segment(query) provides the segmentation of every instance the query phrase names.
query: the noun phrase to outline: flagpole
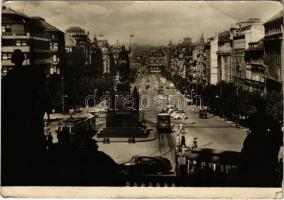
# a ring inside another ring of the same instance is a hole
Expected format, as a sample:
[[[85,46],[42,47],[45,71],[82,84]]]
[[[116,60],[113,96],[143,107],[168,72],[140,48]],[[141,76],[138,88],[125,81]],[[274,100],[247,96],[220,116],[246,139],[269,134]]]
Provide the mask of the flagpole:
[[[130,32],[130,38],[129,47],[129,51],[131,48],[131,42],[132,34]]]

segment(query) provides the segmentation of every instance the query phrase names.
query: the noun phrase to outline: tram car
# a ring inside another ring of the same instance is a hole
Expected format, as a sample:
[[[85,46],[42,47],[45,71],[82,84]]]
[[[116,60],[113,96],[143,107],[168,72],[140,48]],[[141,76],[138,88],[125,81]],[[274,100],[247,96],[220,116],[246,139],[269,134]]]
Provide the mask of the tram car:
[[[96,134],[96,121],[95,116],[81,116],[79,117],[71,117],[67,119],[60,121],[58,125],[57,134],[62,134],[62,132],[68,132],[73,140],[75,140],[85,135],[85,136],[92,137]]]
[[[157,131],[160,133],[171,133],[171,119],[170,114],[162,112],[162,113],[157,114]]]

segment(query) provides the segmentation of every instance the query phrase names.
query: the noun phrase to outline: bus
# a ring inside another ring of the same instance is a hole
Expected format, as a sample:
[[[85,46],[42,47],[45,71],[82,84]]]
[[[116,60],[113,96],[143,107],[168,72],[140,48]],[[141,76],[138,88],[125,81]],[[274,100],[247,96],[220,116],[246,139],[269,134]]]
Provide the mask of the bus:
[[[171,133],[171,123],[170,114],[168,113],[163,113],[165,112],[157,114],[157,131],[160,133]]]

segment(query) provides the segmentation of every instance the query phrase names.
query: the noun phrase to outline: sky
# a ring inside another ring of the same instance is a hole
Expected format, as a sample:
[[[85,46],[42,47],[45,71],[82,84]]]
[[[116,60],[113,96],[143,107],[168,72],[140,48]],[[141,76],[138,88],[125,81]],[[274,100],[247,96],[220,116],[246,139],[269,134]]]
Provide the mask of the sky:
[[[103,35],[112,45],[118,40],[121,42],[129,42],[129,34],[134,34],[133,42],[141,44],[162,45],[167,45],[170,39],[174,42],[177,43],[185,37],[192,37],[193,41],[198,40],[203,32],[205,38],[214,36],[215,33],[226,30],[232,25],[240,21],[245,21],[249,18],[259,17],[264,22],[282,10],[282,6],[279,2],[267,1],[213,1],[209,2],[201,1],[78,1],[25,1],[8,1],[3,4],[13,9],[24,13],[29,16],[38,16],[42,17],[48,22],[63,31],[72,26],[78,26],[90,32],[90,37],[97,35]]]

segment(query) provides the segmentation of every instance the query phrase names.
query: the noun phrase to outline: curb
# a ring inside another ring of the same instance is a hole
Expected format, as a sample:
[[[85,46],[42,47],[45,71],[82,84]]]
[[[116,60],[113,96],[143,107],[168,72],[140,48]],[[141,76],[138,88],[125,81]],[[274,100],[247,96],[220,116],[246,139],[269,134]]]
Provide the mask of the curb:
[[[111,144],[112,143],[129,143],[128,141],[128,138],[124,140],[111,140],[111,138],[109,138]],[[152,141],[156,140],[156,136],[155,138],[140,140],[136,140],[134,137],[135,141],[135,143],[133,143],[134,145],[136,143],[141,142],[145,142]],[[103,143],[103,139],[101,140],[97,140],[97,138],[94,139],[99,143]],[[133,144],[131,142],[130,144]]]

